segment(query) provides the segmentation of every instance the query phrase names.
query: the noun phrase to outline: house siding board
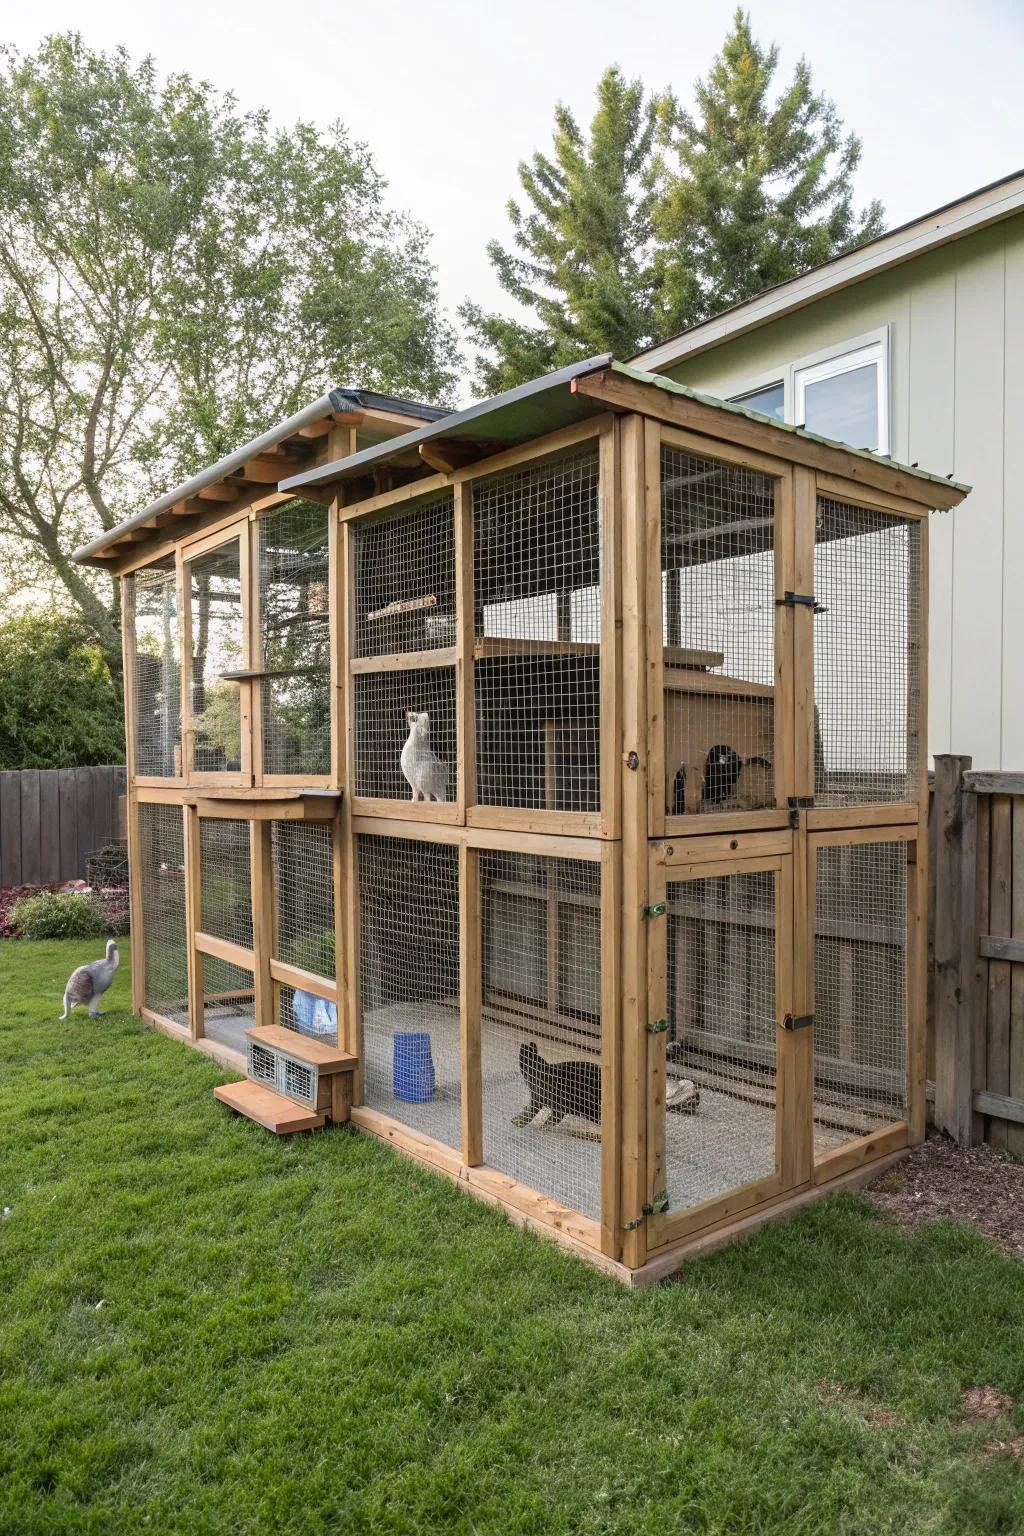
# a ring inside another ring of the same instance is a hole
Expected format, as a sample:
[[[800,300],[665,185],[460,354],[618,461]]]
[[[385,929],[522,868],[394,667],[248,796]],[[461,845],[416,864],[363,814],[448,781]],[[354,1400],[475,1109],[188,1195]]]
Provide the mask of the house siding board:
[[[1004,512],[1003,619],[1002,767],[1024,768],[1024,431],[1024,237],[1005,245],[1005,334],[1003,423],[1003,508]]]
[[[826,296],[803,309],[664,370],[689,387],[728,397],[797,359],[889,325],[892,456],[973,485],[963,508],[930,519],[930,578],[929,752],[967,752],[983,764],[1024,771],[1024,714],[1019,705],[1024,682],[1024,532],[1024,443],[1019,424],[1024,417],[1024,215],[1019,215],[853,286]]]

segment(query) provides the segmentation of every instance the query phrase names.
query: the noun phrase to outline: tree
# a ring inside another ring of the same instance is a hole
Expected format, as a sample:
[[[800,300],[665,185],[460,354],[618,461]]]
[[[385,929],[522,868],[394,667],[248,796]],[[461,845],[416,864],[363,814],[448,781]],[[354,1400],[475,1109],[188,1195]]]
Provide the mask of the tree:
[[[28,612],[7,620],[0,628],[0,769],[48,768],[124,762],[125,751],[122,695],[82,616]]]
[[[740,8],[706,79],[696,83],[696,113],[687,113],[669,94],[659,101],[659,138],[663,151],[655,170],[658,192],[654,215],[657,240],[656,270],[665,334],[671,334],[882,232],[884,210],[876,199],[858,214],[853,207],[852,178],[861,156],[861,141],[853,134],[844,136],[833,102],[813,92],[810,68],[801,57],[790,83],[775,101],[771,100],[779,49],[762,47],[753,37],[749,16]]]
[[[120,668],[116,605],[106,581],[70,563],[70,548],[128,515],[156,493],[286,416],[335,383],[353,380],[370,387],[437,398],[453,387],[454,336],[440,315],[424,229],[385,208],[384,187],[364,146],[350,142],[343,127],[274,129],[266,112],[240,113],[232,97],[181,74],[161,82],[152,61],[90,51],[76,34],[49,38],[32,57],[0,49],[0,554],[45,580],[54,576],[96,636],[112,670]]]
[[[527,315],[524,319],[486,313],[468,302],[460,312],[481,352],[477,359],[477,387],[482,394],[505,388],[557,366],[605,350],[623,357],[881,232],[883,214],[878,201],[856,213],[851,182],[860,157],[860,140],[844,133],[833,103],[813,91],[810,69],[801,58],[790,83],[775,100],[773,89],[779,50],[756,43],[747,14],[740,8],[706,79],[696,82],[694,112],[685,111],[670,91],[646,98],[641,81],[626,84],[616,69],[606,71],[598,85],[598,109],[587,138],[564,106],[557,108],[553,159],[537,153],[518,172],[530,209],[509,204],[515,247],[512,253],[494,241],[487,248],[502,287]]]
[[[526,206],[508,203],[516,250],[511,252],[493,240],[487,250],[504,292],[535,316],[536,325],[485,311],[469,302],[460,311],[475,344],[485,349],[476,359],[480,393],[493,393],[579,358],[605,351],[628,356],[651,338],[656,317],[652,265],[652,195],[645,181],[654,142],[657,104],[646,97],[641,81],[626,82],[616,67],[604,72],[597,88],[598,107],[586,135],[566,105],[556,107],[552,155],[537,153],[517,168]]]

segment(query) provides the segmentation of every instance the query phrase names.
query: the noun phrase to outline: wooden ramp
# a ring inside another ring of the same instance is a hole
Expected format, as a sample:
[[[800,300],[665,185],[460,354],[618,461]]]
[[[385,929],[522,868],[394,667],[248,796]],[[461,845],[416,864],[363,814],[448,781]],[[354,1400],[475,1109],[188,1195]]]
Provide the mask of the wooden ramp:
[[[300,1105],[276,1092],[250,1080],[216,1086],[213,1091],[215,1098],[240,1114],[249,1118],[276,1134],[281,1135],[322,1128],[325,1122],[325,1115]]]

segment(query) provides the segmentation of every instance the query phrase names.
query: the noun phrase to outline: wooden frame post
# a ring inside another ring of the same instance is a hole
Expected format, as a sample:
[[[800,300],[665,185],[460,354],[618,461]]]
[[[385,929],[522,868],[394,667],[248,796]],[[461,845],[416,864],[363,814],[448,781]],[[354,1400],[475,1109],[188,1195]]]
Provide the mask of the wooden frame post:
[[[971,768],[970,756],[936,755],[935,762],[934,814],[936,827],[936,903],[934,945],[935,1067],[936,1081],[935,1124],[963,1146],[970,1146],[980,1137],[981,1123],[973,1108],[974,1070],[974,983],[977,951],[976,908],[977,796],[964,786],[964,773]]]
[[[647,933],[649,894],[648,792],[646,554],[648,540],[660,537],[660,433],[657,425],[631,415],[620,424],[619,477],[622,538],[622,678],[621,739],[618,755],[622,786],[622,1004],[621,1213],[624,1263],[634,1269],[646,1260],[645,1206],[648,1202],[646,1153],[648,1076],[647,1021]]]

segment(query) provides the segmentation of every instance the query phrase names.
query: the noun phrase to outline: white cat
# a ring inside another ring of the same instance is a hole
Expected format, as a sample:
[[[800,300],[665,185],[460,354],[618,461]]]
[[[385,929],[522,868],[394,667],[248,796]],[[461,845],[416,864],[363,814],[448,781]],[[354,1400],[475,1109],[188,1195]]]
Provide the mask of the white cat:
[[[445,801],[448,778],[448,767],[436,755],[430,747],[430,718],[428,712],[408,711],[406,716],[409,727],[409,735],[401,752],[400,763],[403,774],[412,789],[412,800]]]

